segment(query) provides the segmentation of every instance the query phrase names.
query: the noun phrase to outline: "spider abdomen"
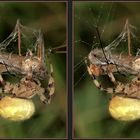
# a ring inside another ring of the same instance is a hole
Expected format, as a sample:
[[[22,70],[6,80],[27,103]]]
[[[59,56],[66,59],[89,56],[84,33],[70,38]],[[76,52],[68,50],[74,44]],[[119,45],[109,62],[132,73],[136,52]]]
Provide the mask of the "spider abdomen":
[[[140,119],[140,100],[138,99],[131,98],[118,96],[115,96],[115,98],[114,96],[110,102],[109,107],[109,111],[112,117],[118,120],[127,121],[133,121],[139,119]]]
[[[35,108],[34,103],[30,100],[17,98],[13,98],[8,96],[6,96],[0,100],[0,116],[6,119],[14,121],[21,121],[29,119],[34,113],[35,112]]]

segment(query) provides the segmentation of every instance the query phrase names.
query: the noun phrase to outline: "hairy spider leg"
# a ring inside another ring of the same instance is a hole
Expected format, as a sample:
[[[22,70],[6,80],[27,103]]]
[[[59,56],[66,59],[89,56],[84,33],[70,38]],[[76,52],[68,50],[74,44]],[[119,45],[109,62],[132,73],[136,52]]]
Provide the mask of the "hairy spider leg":
[[[89,60],[85,59],[85,63],[87,67],[87,70],[95,86],[102,91],[104,91],[109,94],[113,96],[120,95],[126,97],[136,98],[140,98],[140,94],[139,90],[140,84],[140,74],[138,74],[137,78],[134,78],[131,83],[127,84],[125,84],[115,80],[115,78],[113,74],[113,67],[114,65],[117,69],[117,65],[115,64],[106,64],[107,69],[106,70],[108,75],[111,80],[115,85],[115,87],[109,88],[105,88],[101,86],[101,85],[96,78],[97,74],[98,73],[94,73],[94,72],[91,67],[88,63],[88,61]],[[101,75],[100,73],[98,76]],[[94,71],[96,72],[96,70]]]
[[[120,82],[118,82],[115,88],[109,88],[105,91],[107,91],[107,93],[116,94],[120,94],[120,95],[125,97],[126,96],[127,97],[140,99],[140,92],[139,91],[140,87],[140,83],[139,74],[138,77],[136,77],[132,79],[131,83],[124,84]]]
[[[48,103],[52,102],[51,101],[51,99],[55,92],[55,84],[53,83],[55,83],[53,75],[53,66],[49,58],[48,56],[48,58],[50,66],[50,73],[48,74],[49,78],[47,90],[48,94],[47,101],[48,99]]]
[[[95,75],[91,70],[90,66],[88,64],[87,59],[85,59],[85,63],[87,67],[87,70],[89,74],[92,79],[93,82],[96,87],[102,91],[104,91],[112,95],[114,95],[116,93],[121,93],[124,89],[124,84],[119,83],[121,82],[116,82],[116,81],[112,72],[111,72],[108,74],[110,79],[112,80],[110,81],[112,81],[116,84],[114,85],[118,88],[106,88],[102,87],[99,81],[97,80]]]
[[[45,95],[44,96],[45,90],[44,88],[41,88],[41,84],[39,80],[38,79],[34,79],[35,82],[37,82],[38,87],[35,93],[36,94],[38,95],[41,101],[45,104],[49,103],[47,101],[47,99]]]
[[[112,71],[114,70],[112,70],[115,65],[116,68],[116,65],[112,64],[107,64],[107,74],[109,77],[112,83],[115,85],[117,84],[116,80]]]
[[[93,74],[95,73],[92,73],[92,72],[89,65],[88,64],[87,59],[85,59],[85,65],[86,63],[87,70],[92,79],[93,82],[95,86],[101,90],[104,90],[101,85],[96,78],[97,77]]]
[[[41,101],[43,101],[43,103],[48,103],[49,105],[51,101],[51,97],[54,95],[55,89],[54,83],[53,72],[53,66],[50,60],[48,54],[47,57],[50,67],[50,73],[48,73],[48,77],[49,81],[48,79],[47,91],[46,91],[48,95],[47,99],[45,95],[44,96],[45,91],[42,90],[44,90],[45,89],[41,89],[42,91],[40,92],[37,93],[40,98]],[[40,29],[38,33],[37,46],[37,56],[39,59],[41,64],[45,63],[44,62],[44,44],[43,35]]]
[[[39,80],[35,79],[34,80],[38,83],[38,87],[39,87],[37,91],[36,92],[36,93],[39,97],[42,102],[46,104],[50,104],[51,103],[51,99],[55,92],[55,88],[53,74],[53,66],[50,61],[50,73],[48,75],[49,78],[47,87],[47,91],[46,91],[48,95],[46,98],[45,93],[45,89],[43,88],[41,88],[41,84]]]

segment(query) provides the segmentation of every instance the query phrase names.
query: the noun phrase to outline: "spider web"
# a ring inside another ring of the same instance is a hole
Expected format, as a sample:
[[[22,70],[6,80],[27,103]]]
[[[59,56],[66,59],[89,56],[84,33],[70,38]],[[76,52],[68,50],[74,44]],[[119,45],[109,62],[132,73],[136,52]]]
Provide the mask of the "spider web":
[[[137,33],[139,29],[132,25],[133,24],[128,23],[128,20],[126,20],[126,22],[122,31],[109,45],[105,46],[105,51],[113,51],[111,52],[115,51],[120,52],[120,51],[125,53],[127,49],[128,52],[128,43],[129,45],[128,40],[129,40],[128,35],[128,28],[129,30],[131,39],[130,37],[130,43],[131,43],[130,45],[131,53],[133,53],[133,55],[137,55],[138,53],[139,43],[140,43],[136,33]]]
[[[81,16],[81,13],[77,7],[77,9],[75,17],[75,21],[78,21],[74,23],[77,25],[75,26],[80,26],[76,28],[79,28],[82,23],[83,25],[81,26],[85,26],[85,31],[86,29],[88,33],[87,34],[88,38],[89,39],[85,40],[85,36],[80,36],[80,38],[76,36],[77,40],[76,38],[75,45],[75,47],[78,48],[78,51],[81,50],[79,56],[75,48],[75,64],[74,68],[75,76],[77,71],[81,73],[82,75],[83,76],[78,76],[78,80],[74,80],[76,81],[75,86],[83,79],[86,74],[86,67],[83,67],[83,70],[82,68],[83,64],[85,66],[84,63],[84,59],[93,48],[99,47],[99,41],[97,40],[97,36],[95,32],[95,27],[102,27],[100,31],[101,31],[101,35],[102,39],[106,30],[106,26],[105,25],[101,26],[101,23],[105,20],[102,18],[104,15],[105,12],[106,14],[105,24],[108,20],[112,18],[111,12],[116,9],[114,8],[113,10],[113,6],[112,2],[110,6],[109,7],[109,8],[104,6],[106,5],[104,3],[100,3],[102,4],[99,4],[99,9],[100,9],[98,14],[95,13],[96,9],[93,9],[95,8],[89,6],[87,11],[86,11],[91,18],[89,19],[91,20],[87,19],[86,20],[86,16]],[[77,70],[81,69],[80,70],[80,71]],[[75,79],[77,79],[76,76]],[[84,9],[83,11],[85,12]]]
[[[34,51],[32,52],[37,53],[37,45],[40,40],[41,42],[42,37],[41,35],[41,31],[36,29],[30,28],[21,24],[18,19],[17,22],[13,30],[7,38],[0,43],[0,51],[4,51],[5,52],[18,54],[18,42],[19,40],[17,39],[20,39],[20,43],[21,53],[22,55],[26,55],[26,52],[29,50]],[[20,38],[18,38],[19,36],[18,37],[19,33],[18,35],[19,31],[20,33]]]
[[[5,65],[5,66],[7,70],[5,73],[5,74],[9,74],[8,73],[10,69],[10,74],[20,74],[20,72],[17,67],[16,69],[15,67],[16,71],[11,71],[10,68],[14,68],[15,66],[9,62],[8,61],[10,55],[13,55],[13,57],[16,56],[12,54],[20,55],[19,52],[19,42],[20,44],[21,55],[24,57],[26,57],[30,50],[36,58],[36,56],[42,59],[42,63],[45,67],[47,69],[48,62],[46,59],[47,55],[45,55],[44,45],[44,41],[42,32],[40,29],[36,29],[30,28],[21,24],[18,19],[17,22],[13,30],[7,38],[0,43],[0,53],[2,54],[6,53],[7,55],[8,56],[4,56],[4,59],[1,55],[0,62],[1,64]],[[20,32],[20,37],[19,35]]]
[[[113,2],[108,4],[101,2],[103,3],[97,3],[95,7],[89,7],[87,11],[88,15],[90,15],[91,13],[90,19],[86,19],[86,16],[81,17],[80,14],[78,16],[78,12],[77,12],[75,20],[80,21],[79,23],[81,24],[85,23],[85,28],[88,29],[89,34],[87,35],[88,37],[89,38],[85,40],[85,38],[82,39],[82,36],[76,40],[76,44],[78,41],[80,45],[75,44],[75,47],[79,47],[78,51],[81,50],[82,54],[82,60],[80,55],[78,56],[77,50],[75,53],[75,59],[76,57],[75,65],[74,70],[75,68],[75,74],[78,69],[83,69],[81,70],[82,72],[80,73],[85,73],[79,78],[79,76],[78,75],[78,79],[80,79],[84,78],[86,69],[81,67],[84,65],[84,57],[86,57],[92,49],[101,49],[101,48],[96,32],[95,28],[97,27],[99,29],[100,33],[101,40],[103,44],[104,48],[105,51],[110,55],[114,53],[117,53],[119,56],[122,52],[122,54],[127,54],[128,56],[130,52],[133,56],[139,55],[140,49],[139,51],[140,44],[139,39],[139,28],[131,24],[127,18],[122,21],[121,24],[120,32],[117,33],[119,34],[113,34],[113,36],[109,38],[108,38],[107,42],[105,39],[110,30],[108,32],[108,25],[109,23],[113,23],[113,21],[117,19],[117,17],[116,13],[117,7]],[[81,80],[75,80],[77,85]],[[98,6],[98,11],[100,12],[96,13],[97,9]],[[77,21],[76,25],[78,23]]]

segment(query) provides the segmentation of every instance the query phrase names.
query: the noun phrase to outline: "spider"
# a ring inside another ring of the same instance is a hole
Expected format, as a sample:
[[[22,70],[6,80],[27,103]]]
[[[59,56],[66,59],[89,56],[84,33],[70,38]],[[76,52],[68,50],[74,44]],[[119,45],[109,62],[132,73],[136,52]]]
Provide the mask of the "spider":
[[[108,52],[103,49],[101,40],[100,39],[99,31],[97,30],[98,35],[100,43],[102,50],[100,49],[93,49],[89,54],[87,58],[85,58],[85,63],[87,67],[87,70],[93,81],[96,87],[103,91],[105,91],[108,93],[115,94],[122,94],[128,97],[136,98],[140,98],[139,88],[140,86],[140,57],[138,56],[134,56],[130,55],[130,51],[128,56],[123,55],[123,56],[115,54],[110,54],[112,53],[108,51]],[[136,78],[133,78],[131,82],[126,84],[124,84],[118,81],[116,81],[114,74],[114,73],[118,72],[121,74],[127,74],[125,73],[131,74],[136,76]],[[103,88],[96,78],[97,77],[101,75],[105,75],[107,74],[111,81],[115,86],[115,88]]]
[[[22,70],[23,71],[18,71],[19,74],[19,72],[25,75],[23,77],[18,84],[10,84],[9,82],[5,82],[2,78],[2,84],[4,91],[4,93],[11,93],[16,97],[30,98],[34,96],[35,94],[39,95],[40,98],[43,103],[50,103],[51,99],[51,98],[53,95],[55,90],[53,74],[53,67],[51,63],[50,64],[50,73],[48,73],[47,72],[44,68],[43,72],[41,71],[42,65],[40,63],[40,59],[37,57],[31,57],[24,59],[22,62],[22,66],[24,66]],[[38,77],[36,76],[39,76],[43,78],[48,78],[48,85],[46,89],[42,88]],[[43,94],[46,92],[48,93],[48,97],[47,97]],[[16,74],[17,72],[17,68],[13,70],[16,70]],[[7,69],[10,67],[8,66],[6,67],[8,67]],[[8,72],[10,72],[9,69]],[[22,73],[25,72],[27,73]],[[5,72],[4,70],[3,72]],[[44,73],[45,71],[46,73]]]
[[[39,80],[29,79],[27,77],[23,77],[20,81],[19,83],[15,84],[11,84],[10,82],[6,82],[3,88],[3,95],[5,96],[7,94],[12,94],[9,96],[13,97],[22,98],[29,99],[36,95],[37,94],[42,102],[46,104],[46,103],[50,103],[51,101],[51,96],[52,96],[54,92],[54,88],[53,88],[49,86],[48,86],[47,91],[49,94],[48,98],[47,96],[46,98],[45,93],[46,92],[44,88],[40,86],[42,85],[41,84]],[[54,82],[52,78],[50,78],[49,81],[48,85],[55,83]]]
[[[48,59],[50,68],[50,72],[47,71],[46,68],[44,60],[44,45],[43,36],[40,30],[39,29],[37,41],[36,42],[37,54],[34,54],[32,50],[28,50],[26,54],[26,56],[22,56],[21,52],[20,41],[20,31],[18,28],[18,49],[19,55],[6,53],[1,52],[0,60],[0,64],[1,70],[0,68],[1,73],[9,71],[7,72],[11,73],[11,72],[22,75],[22,77],[19,83],[17,84],[12,84],[3,80],[2,76],[0,74],[0,82],[1,82],[4,93],[11,93],[14,97],[25,98],[29,99],[30,98],[37,94],[40,98],[40,100],[44,103],[50,103],[51,101],[51,97],[54,95],[55,89],[53,74],[53,66],[49,59],[49,56]],[[43,88],[41,84],[40,80],[44,79],[47,78],[48,80],[48,84],[47,88]],[[19,27],[19,21],[17,21],[17,23],[16,27]],[[47,91],[48,96],[47,98],[45,94]]]
[[[92,64],[88,65],[88,63],[86,59],[85,62],[86,63],[88,72],[92,79],[96,87],[103,91],[106,91],[107,93],[116,94],[114,93],[118,94],[120,94],[118,93],[123,94],[128,97],[140,98],[140,91],[139,93],[140,87],[140,74],[137,74],[137,77],[132,79],[132,81],[130,83],[124,84],[118,81],[116,81],[116,80],[113,73],[116,72],[117,72],[116,65],[112,64],[100,65],[96,66],[98,65]],[[115,87],[116,88],[106,88],[108,89],[103,88],[96,78],[96,76],[99,76],[103,74],[107,74],[112,82],[114,83]],[[133,66],[137,68],[137,71],[140,70],[140,65],[139,65],[140,63],[136,63],[137,61],[140,62],[138,57],[138,59],[136,59],[133,65]]]
[[[104,55],[102,50],[100,49],[93,49],[89,54],[87,58],[85,58],[85,62],[87,66],[88,71],[91,76],[92,73],[92,77],[96,80],[96,76],[97,77],[101,75],[105,75],[107,74],[112,82],[115,84],[116,82],[115,78],[113,74],[118,72],[123,75],[127,74],[136,75],[139,73],[140,69],[140,59],[138,55],[138,57],[132,56],[131,57],[123,55],[124,56],[122,56],[115,54],[111,54],[111,57],[106,51],[106,58],[104,58]],[[98,88],[99,85],[100,84],[96,84]],[[97,81],[94,83],[98,83]]]

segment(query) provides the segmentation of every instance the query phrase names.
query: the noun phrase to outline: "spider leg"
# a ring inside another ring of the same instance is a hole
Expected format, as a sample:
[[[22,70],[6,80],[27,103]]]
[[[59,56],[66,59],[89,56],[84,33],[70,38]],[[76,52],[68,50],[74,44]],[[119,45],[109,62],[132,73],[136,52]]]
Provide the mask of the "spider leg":
[[[118,70],[117,67],[117,65],[115,64],[107,64],[107,71],[106,69],[107,73],[107,74],[111,81],[114,85],[117,85],[117,83],[113,73],[114,69],[117,70]]]
[[[45,104],[47,103],[47,99],[44,93],[45,93],[45,89],[41,87],[41,84],[39,80],[35,78],[33,80],[36,84],[34,95],[30,97],[30,98],[34,96],[36,93],[38,95],[41,101]],[[26,77],[24,77],[21,81],[21,83],[26,82]]]
[[[86,66],[87,66],[87,70],[92,79],[93,82],[96,87],[102,91],[104,91],[112,95],[119,94],[120,94],[124,93],[123,95],[125,95],[125,94],[124,90],[125,90],[125,85],[123,83],[117,82],[116,81],[114,76],[112,72],[110,72],[108,73],[109,77],[114,84],[115,82],[115,88],[103,88],[96,78],[96,77],[92,72],[89,66],[88,65],[87,60],[85,60]]]
[[[38,92],[36,92],[40,99],[44,104],[47,104],[48,103],[47,100],[46,96],[44,95],[45,91],[45,89],[40,87],[37,91]]]
[[[114,94],[125,94],[127,92],[124,90],[127,90],[127,85],[125,88],[125,85],[123,83],[119,82],[118,81],[115,88],[107,88],[106,91],[107,93]]]
[[[92,79],[93,82],[95,86],[101,90],[104,90],[104,88],[102,88],[101,84],[100,84],[96,78],[96,77],[91,71],[90,66],[88,66],[87,58],[86,60],[85,58],[85,63],[87,67],[87,70]]]
[[[55,89],[54,84],[54,80],[52,76],[52,73],[51,75],[50,73],[49,78],[47,89],[48,97],[45,96],[45,89],[43,88],[41,88],[41,84],[39,80],[37,80],[38,84],[38,90],[36,92],[42,102],[46,104],[50,104],[51,100],[51,98],[54,94]]]
[[[108,64],[107,69],[107,74],[109,77],[111,81],[115,86],[116,87],[111,88],[107,88],[105,89],[107,93],[114,94],[124,94],[125,96],[125,85],[123,83],[116,81],[116,80],[113,73],[113,68],[115,65],[115,69],[118,71],[117,65],[115,64]]]
[[[38,79],[34,79],[34,80],[37,84],[38,85],[38,89],[37,89],[36,93],[39,97],[42,102],[46,104],[46,103],[50,104],[52,96],[54,95],[55,89],[54,81],[53,74],[53,67],[51,63],[50,64],[50,74],[48,74],[49,78],[47,88],[47,89],[45,92],[45,89],[41,87],[41,83],[40,82]],[[46,92],[47,92],[47,93],[48,94],[46,98],[45,93]]]
[[[48,97],[47,98],[49,104],[51,101],[52,96],[54,95],[55,89],[54,81],[53,72],[53,67],[51,63],[50,64],[50,71],[48,85],[47,89],[48,93]]]

